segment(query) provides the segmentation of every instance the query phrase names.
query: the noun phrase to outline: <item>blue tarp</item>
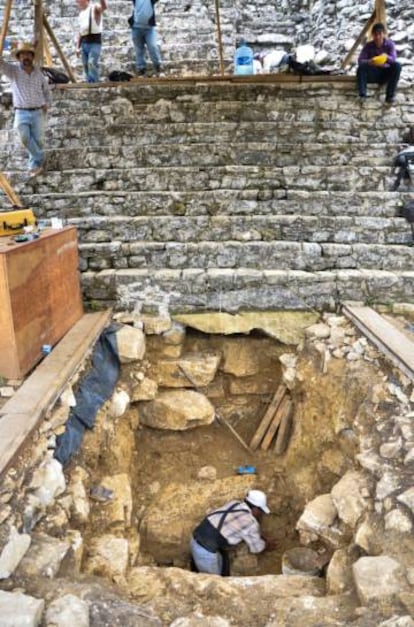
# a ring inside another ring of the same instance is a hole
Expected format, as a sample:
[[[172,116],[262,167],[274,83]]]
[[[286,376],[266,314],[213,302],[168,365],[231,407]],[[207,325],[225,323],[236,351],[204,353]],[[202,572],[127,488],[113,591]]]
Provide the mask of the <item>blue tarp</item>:
[[[119,325],[112,324],[102,332],[94,348],[92,356],[92,367],[82,379],[75,395],[77,405],[71,409],[64,434],[58,436],[54,456],[63,465],[67,464],[71,457],[80,447],[85,430],[93,428],[98,411],[105,401],[109,399],[112,394],[120,373],[120,362],[117,349],[116,334]]]

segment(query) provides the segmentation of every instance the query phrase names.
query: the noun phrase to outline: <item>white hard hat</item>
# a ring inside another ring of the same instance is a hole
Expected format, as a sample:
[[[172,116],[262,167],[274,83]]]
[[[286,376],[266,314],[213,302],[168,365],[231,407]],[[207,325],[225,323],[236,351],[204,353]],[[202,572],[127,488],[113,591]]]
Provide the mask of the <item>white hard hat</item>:
[[[267,499],[266,495],[263,491],[252,489],[247,492],[246,499],[250,504],[261,509],[265,513],[269,515],[270,511],[267,505]]]

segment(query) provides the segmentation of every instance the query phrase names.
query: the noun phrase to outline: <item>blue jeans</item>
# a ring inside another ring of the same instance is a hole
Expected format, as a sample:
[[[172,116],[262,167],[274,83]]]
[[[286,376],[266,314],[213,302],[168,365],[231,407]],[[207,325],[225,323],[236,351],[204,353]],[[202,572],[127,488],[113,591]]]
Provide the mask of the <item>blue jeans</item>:
[[[88,83],[94,83],[99,82],[99,60],[101,52],[102,45],[99,43],[81,42],[81,56],[85,74]]]
[[[40,167],[44,160],[44,141],[46,122],[46,112],[42,109],[28,111],[30,110],[15,109],[14,127],[18,133],[22,144],[27,150],[29,154],[29,158],[28,165],[29,169],[34,169]]]
[[[153,65],[156,70],[159,70],[161,65],[161,57],[157,42],[156,30],[155,27],[132,27],[132,39],[135,51],[135,58],[136,68],[139,70],[146,70],[145,51],[145,45],[146,45]]]
[[[221,575],[222,571],[222,564],[223,560],[220,552],[212,553],[203,548],[193,537],[190,542],[190,550],[194,561],[197,568],[200,573],[205,573]]]
[[[367,84],[370,83],[386,84],[386,100],[390,101],[394,99],[396,89],[399,79],[401,71],[401,65],[399,62],[395,62],[388,67],[381,67],[364,64],[359,65],[357,72],[357,80],[359,95],[362,96],[367,96]]]

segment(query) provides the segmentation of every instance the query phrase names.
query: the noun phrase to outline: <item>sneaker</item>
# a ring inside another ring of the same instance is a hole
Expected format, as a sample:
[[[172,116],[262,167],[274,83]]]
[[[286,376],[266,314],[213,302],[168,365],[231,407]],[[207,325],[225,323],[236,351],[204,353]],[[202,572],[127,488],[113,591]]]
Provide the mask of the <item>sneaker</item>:
[[[391,99],[386,99],[385,104],[386,107],[391,107],[396,103],[395,98],[389,98]]]
[[[144,69],[137,69],[136,74],[138,75],[136,76],[140,76],[142,77],[146,75],[146,70]]]
[[[154,69],[155,76],[160,77],[165,77],[165,74],[162,69],[161,66],[155,66]]]
[[[34,177],[40,175],[44,170],[44,169],[43,165],[36,168],[29,170],[29,173],[30,177]]]

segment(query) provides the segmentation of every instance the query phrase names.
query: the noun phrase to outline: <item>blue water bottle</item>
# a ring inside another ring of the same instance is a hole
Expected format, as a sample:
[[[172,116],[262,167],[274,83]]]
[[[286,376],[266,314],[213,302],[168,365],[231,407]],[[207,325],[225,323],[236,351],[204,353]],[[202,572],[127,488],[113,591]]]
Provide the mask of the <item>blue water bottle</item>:
[[[234,73],[238,75],[250,75],[254,74],[253,53],[252,49],[246,44],[244,40],[241,40],[240,44],[237,48],[235,52],[234,59]]]

